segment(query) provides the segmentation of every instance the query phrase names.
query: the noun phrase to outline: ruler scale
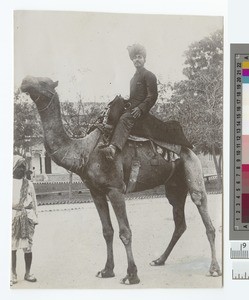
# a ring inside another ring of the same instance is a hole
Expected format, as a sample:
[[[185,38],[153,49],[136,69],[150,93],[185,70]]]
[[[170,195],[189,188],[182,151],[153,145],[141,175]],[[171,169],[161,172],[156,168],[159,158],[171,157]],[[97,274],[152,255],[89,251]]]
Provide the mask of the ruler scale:
[[[230,254],[230,258],[233,259],[249,259],[249,241],[248,243],[244,242],[239,243],[235,242],[231,242]],[[239,246],[239,250],[238,248]]]
[[[242,261],[238,261],[234,260],[231,274],[233,280],[249,280],[249,261],[247,260]]]
[[[245,44],[231,44],[231,64],[231,77],[230,81],[231,93],[231,113],[230,117],[231,123],[231,140],[230,147],[231,151],[230,162],[230,237],[231,244],[230,253],[230,258],[232,261],[232,267],[231,276],[233,280],[249,280],[249,242],[245,242],[249,240],[249,45]]]
[[[247,272],[241,273],[236,273],[233,269],[232,271],[232,279],[235,280],[249,280],[249,274],[248,276]]]

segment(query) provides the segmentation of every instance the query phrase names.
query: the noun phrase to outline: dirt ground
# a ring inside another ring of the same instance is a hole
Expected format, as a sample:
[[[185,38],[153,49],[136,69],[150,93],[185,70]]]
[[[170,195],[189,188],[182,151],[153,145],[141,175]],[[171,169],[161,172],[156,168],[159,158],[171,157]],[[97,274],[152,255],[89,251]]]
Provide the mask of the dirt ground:
[[[171,206],[165,198],[134,200],[126,201],[128,215],[133,235],[133,252],[138,270],[138,274],[141,281],[139,285],[129,286],[120,284],[120,280],[126,275],[127,263],[125,250],[119,238],[117,222],[111,207],[111,215],[115,232],[114,239],[115,278],[101,279],[94,276],[104,267],[106,258],[106,248],[98,215],[93,203],[80,204],[39,206],[39,224],[36,228],[33,250],[33,260],[32,271],[39,280],[35,283],[30,283],[23,280],[24,270],[23,254],[19,250],[17,263],[18,283],[11,288],[18,289],[22,288],[29,289],[63,289],[67,288],[76,289],[115,289],[168,288],[217,288],[222,286],[222,277],[206,277],[211,260],[211,253],[204,226],[197,209],[188,196],[186,206],[186,215],[187,229],[173,250],[165,265],[158,267],[153,267],[148,264],[160,256],[165,249],[172,235],[174,228]],[[210,217],[216,229],[216,244],[218,263],[222,264],[222,195],[208,195]]]

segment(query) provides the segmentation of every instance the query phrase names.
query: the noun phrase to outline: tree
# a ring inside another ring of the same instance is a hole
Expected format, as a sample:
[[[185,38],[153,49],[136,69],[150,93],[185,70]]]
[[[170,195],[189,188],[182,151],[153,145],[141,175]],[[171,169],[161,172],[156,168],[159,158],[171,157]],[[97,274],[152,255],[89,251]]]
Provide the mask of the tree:
[[[172,96],[167,100],[165,109],[170,110],[171,117],[180,121],[188,138],[195,146],[195,152],[212,153],[219,181],[221,183],[222,139],[223,123],[222,119],[223,103],[223,35],[222,31],[218,31],[198,42],[193,43],[185,53],[185,67],[183,72],[187,79],[173,84],[172,89]],[[220,156],[217,162],[216,154]],[[163,86],[164,90],[169,87]]]
[[[26,95],[22,94],[20,90],[17,90],[14,94],[14,152],[22,155],[24,153],[29,151],[31,146],[40,142],[42,142],[42,138],[43,134],[39,116],[36,108],[34,104],[30,102],[30,101]]]

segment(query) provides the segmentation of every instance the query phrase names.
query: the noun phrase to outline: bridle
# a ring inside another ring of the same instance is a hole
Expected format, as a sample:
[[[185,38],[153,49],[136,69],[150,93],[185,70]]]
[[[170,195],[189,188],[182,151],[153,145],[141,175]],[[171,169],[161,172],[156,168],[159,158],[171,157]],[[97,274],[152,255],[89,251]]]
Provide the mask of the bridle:
[[[52,96],[48,104],[43,108],[39,109],[37,105],[37,108],[40,113],[41,112],[47,110],[50,106],[53,101],[56,94],[56,92],[53,92],[49,90],[46,90],[46,92],[48,92],[52,94]],[[38,102],[41,96],[40,94],[34,101],[36,103]],[[45,95],[42,96],[46,97]]]

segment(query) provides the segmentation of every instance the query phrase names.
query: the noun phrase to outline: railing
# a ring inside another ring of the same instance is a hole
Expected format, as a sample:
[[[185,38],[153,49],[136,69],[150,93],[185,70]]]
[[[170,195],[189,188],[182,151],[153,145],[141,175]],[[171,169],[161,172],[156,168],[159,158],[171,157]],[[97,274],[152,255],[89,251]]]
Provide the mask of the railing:
[[[69,181],[60,181],[56,182],[49,181],[45,182],[34,182],[35,191],[37,196],[40,197],[48,195],[61,196],[68,196],[70,192],[75,195],[84,195],[89,194],[89,190],[88,189],[83,182],[79,181],[80,182],[72,182],[71,185]],[[217,178],[217,174],[205,174],[203,177],[206,183],[210,183],[212,180],[216,180]]]
[[[202,177],[204,177],[204,181],[205,179],[208,183],[210,180],[214,180],[217,179],[217,174],[206,174]]]

